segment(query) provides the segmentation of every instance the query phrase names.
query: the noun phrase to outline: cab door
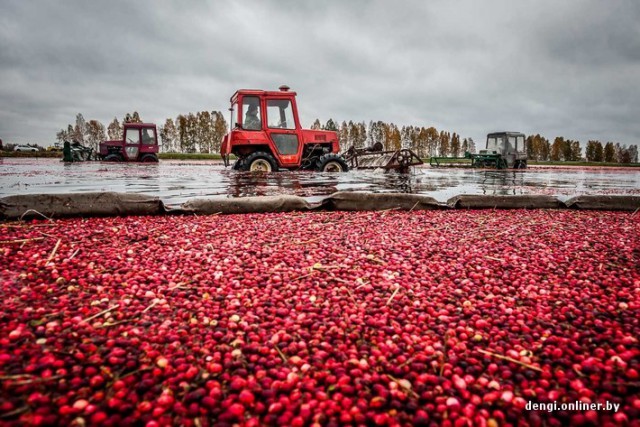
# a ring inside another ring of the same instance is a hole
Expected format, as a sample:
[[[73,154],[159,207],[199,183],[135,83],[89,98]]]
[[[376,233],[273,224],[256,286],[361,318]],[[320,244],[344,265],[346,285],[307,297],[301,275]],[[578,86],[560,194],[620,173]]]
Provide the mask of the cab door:
[[[140,129],[136,127],[126,127],[124,136],[125,148],[126,160],[131,160],[135,161],[138,157],[140,144]]]
[[[277,150],[277,154],[283,166],[297,166],[300,164],[301,142],[301,137],[294,112],[294,105],[291,99],[287,98],[266,98],[266,105],[267,133],[270,139]]]

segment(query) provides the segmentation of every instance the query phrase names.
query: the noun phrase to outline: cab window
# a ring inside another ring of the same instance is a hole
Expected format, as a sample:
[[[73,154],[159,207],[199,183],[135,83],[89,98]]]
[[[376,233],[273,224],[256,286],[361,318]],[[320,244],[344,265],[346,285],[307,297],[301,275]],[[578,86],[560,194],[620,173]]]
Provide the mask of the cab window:
[[[260,101],[258,97],[252,96],[246,96],[243,98],[242,109],[243,119],[242,128],[246,130],[260,130],[262,126],[261,122]]]
[[[487,138],[487,142],[486,149],[495,151],[501,149],[502,141],[502,137],[498,136],[499,137],[489,137]]]
[[[295,129],[295,124],[291,102],[290,100],[272,99],[267,100],[267,119],[269,128]]]
[[[125,143],[130,144],[138,144],[140,143],[139,136],[139,129],[135,128],[127,128],[125,134]]]
[[[153,129],[142,129],[142,136],[141,138],[142,144],[151,145],[155,144],[155,130]]]

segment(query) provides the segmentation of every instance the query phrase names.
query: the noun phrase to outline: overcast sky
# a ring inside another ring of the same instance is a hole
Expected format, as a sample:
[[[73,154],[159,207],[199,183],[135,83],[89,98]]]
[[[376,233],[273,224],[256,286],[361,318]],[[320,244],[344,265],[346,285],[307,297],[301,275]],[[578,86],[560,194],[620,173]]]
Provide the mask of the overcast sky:
[[[167,117],[204,110],[227,110],[229,97],[239,88],[275,89],[285,83],[296,91],[303,126],[309,127],[315,118],[359,121],[380,120],[401,125],[433,126],[482,141],[488,131],[511,130],[580,140],[584,146],[588,139],[640,144],[640,1],[615,1],[281,1],[174,1],[42,1],[4,0],[0,2],[0,137],[6,142],[54,143],[56,131],[74,121],[77,112],[107,124],[115,117],[137,110],[145,121],[162,124]]]

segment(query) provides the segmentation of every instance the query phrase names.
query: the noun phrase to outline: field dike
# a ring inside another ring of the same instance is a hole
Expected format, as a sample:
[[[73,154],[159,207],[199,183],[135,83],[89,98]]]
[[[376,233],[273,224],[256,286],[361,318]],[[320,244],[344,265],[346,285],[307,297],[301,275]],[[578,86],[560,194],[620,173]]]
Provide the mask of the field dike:
[[[106,192],[91,192],[86,193],[16,195],[0,198],[0,218],[8,220],[42,217],[48,218],[188,214],[238,214],[321,210],[328,211],[432,210],[437,209],[566,209],[635,211],[640,208],[640,196],[614,195],[581,195],[562,201],[555,197],[543,195],[498,196],[478,195],[458,195],[442,203],[429,196],[397,193],[337,192],[317,202],[310,202],[304,198],[292,195],[233,198],[193,199],[176,208],[166,206],[160,198],[141,194]]]

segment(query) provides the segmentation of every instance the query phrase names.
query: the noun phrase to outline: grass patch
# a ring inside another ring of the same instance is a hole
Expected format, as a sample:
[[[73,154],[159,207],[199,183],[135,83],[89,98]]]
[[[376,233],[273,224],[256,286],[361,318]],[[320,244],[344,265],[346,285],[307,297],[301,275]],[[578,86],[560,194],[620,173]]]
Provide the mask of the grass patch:
[[[537,161],[529,160],[527,165],[550,166],[567,166],[584,167],[588,166],[603,167],[640,167],[640,163],[627,163],[599,162],[577,161]],[[457,158],[438,158],[438,163],[442,165],[453,164],[462,164],[466,165],[471,163],[471,159]],[[422,160],[425,164],[429,164],[430,160],[431,159],[427,158]]]
[[[568,166],[587,166],[610,167],[640,167],[640,163],[624,163],[602,162],[575,161],[574,161],[528,161],[528,165],[537,165]]]
[[[62,158],[62,152],[48,151],[29,152],[23,151],[0,151],[0,157],[11,158]]]

